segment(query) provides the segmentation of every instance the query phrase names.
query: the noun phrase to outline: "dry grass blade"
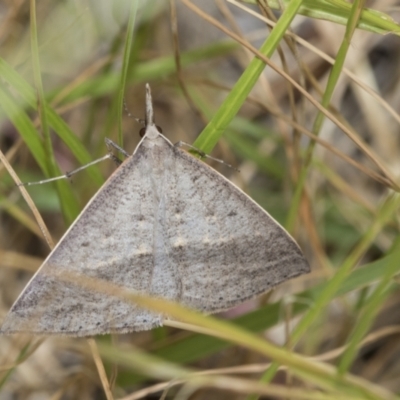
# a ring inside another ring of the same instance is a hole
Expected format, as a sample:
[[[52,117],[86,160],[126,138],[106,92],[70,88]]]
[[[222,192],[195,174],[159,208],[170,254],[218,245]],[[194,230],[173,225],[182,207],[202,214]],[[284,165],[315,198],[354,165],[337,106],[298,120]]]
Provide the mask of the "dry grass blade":
[[[29,207],[32,211],[37,222],[44,237],[50,248],[54,248],[54,243],[48,230],[35,204],[31,198],[28,192],[23,185],[21,181],[16,173],[9,163],[7,159],[0,149],[0,160],[6,168],[21,192],[21,193]]]
[[[267,65],[283,77],[302,93],[302,95],[306,98],[320,111],[340,128],[368,157],[384,174],[386,178],[390,183],[390,186],[399,190],[399,186],[388,169],[386,168],[385,164],[366,143],[357,136],[354,131],[337,119],[335,115],[325,108],[307,92],[291,77],[287,74],[273,62],[266,57],[248,42],[229,30],[216,20],[203,12],[188,0],[180,0],[190,9],[197,13],[211,24],[215,26],[251,51]]]
[[[90,337],[87,341],[92,353],[93,359],[96,365],[99,375],[107,400],[114,400],[114,398],[111,391],[110,385],[108,381],[105,369],[101,359],[99,351],[95,339],[91,338]]]

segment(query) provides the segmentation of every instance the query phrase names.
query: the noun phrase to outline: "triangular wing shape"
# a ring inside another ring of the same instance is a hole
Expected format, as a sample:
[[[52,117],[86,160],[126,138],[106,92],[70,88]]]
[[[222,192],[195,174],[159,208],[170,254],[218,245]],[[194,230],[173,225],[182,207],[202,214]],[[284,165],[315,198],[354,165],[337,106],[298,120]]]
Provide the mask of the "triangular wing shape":
[[[82,284],[63,280],[62,273],[82,275],[86,279],[93,277],[127,289],[177,301],[187,306],[210,313],[226,309],[265,291],[281,282],[309,271],[309,266],[297,245],[287,232],[250,198],[226,179],[202,162],[173,145],[153,125],[150,92],[148,88],[146,134],[132,156],[123,163],[91,200],[45,261],[12,307],[1,328],[2,333],[24,332],[42,334],[65,334],[83,336],[113,332],[118,333],[150,329],[161,324],[163,316],[143,309],[131,303],[101,292],[88,290]]]

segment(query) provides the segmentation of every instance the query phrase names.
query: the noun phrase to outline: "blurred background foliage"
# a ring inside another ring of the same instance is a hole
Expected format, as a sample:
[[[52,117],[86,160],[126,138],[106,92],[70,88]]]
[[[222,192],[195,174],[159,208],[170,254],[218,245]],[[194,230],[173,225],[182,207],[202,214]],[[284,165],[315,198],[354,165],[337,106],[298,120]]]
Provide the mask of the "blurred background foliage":
[[[30,205],[15,183],[36,181],[69,171],[105,154],[104,137],[110,138],[132,153],[139,140],[140,125],[124,112],[123,99],[132,115],[143,118],[145,82],[151,83],[156,121],[171,142],[185,141],[238,168],[240,172],[219,163],[209,163],[244,190],[295,236],[312,266],[312,274],[283,284],[269,293],[214,318],[205,318],[167,304],[148,303],[149,307],[159,307],[187,324],[171,323],[154,331],[102,337],[90,340],[61,337],[37,338],[26,336],[0,337],[0,399],[129,399],[150,398],[215,399],[299,398],[306,399],[396,399],[400,390],[400,326],[398,274],[400,267],[398,194],[400,165],[399,110],[399,1],[391,0],[346,2],[342,0],[292,1],[181,1],[81,0],[48,1],[0,0],[0,8],[0,174],[0,311],[3,316],[49,252],[49,243],[39,226],[41,215],[55,243],[116,166],[107,161],[73,176],[70,180],[29,187]]]

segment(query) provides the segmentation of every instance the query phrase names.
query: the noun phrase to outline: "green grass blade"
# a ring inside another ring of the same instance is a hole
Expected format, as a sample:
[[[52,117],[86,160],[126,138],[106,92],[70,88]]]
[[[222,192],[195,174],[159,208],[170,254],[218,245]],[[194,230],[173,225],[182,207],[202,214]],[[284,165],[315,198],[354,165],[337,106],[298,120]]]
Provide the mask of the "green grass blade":
[[[120,81],[120,74],[116,72],[110,72],[105,75],[97,76],[86,80],[72,90],[63,100],[63,104],[74,102],[89,95],[91,99],[114,93],[118,88]],[[153,80],[167,77],[176,71],[175,60],[173,56],[165,56],[148,61],[142,61],[130,66],[131,70],[128,71],[127,83],[136,82],[147,82]],[[223,41],[197,49],[181,53],[181,64],[183,68],[190,66],[202,61],[219,57],[229,54],[238,48],[238,43],[230,41]],[[53,96],[57,93],[53,93]]]
[[[129,61],[132,48],[133,39],[136,16],[138,5],[138,1],[132,0],[130,4],[128,24],[124,49],[123,58],[122,69],[121,73],[119,86],[118,91],[118,105],[117,110],[119,118],[118,119],[118,142],[119,146],[123,147],[122,117],[123,111],[124,95],[127,78],[128,74],[129,66]]]
[[[20,108],[12,98],[10,94],[4,91],[0,85],[0,105],[6,115],[16,128],[20,134],[46,177],[50,177],[50,171],[45,160],[46,157],[42,140],[31,120],[23,109]]]
[[[329,21],[343,25],[347,24],[351,10],[352,3],[342,0],[304,0],[302,6],[299,8],[298,13],[311,18]],[[400,35],[400,26],[392,17],[385,13],[369,8],[364,8],[357,27],[364,30],[380,34],[385,34],[392,33]],[[275,10],[281,10],[281,0],[268,0],[268,6]],[[243,0],[243,2],[251,4],[257,4],[256,0]],[[290,4],[290,0],[282,0],[285,7]]]
[[[352,11],[349,18],[344,38],[342,42],[328,79],[321,103],[326,109],[329,106],[334,90],[341,74],[348,51],[351,43],[351,39],[354,33],[360,17],[364,0],[356,0],[353,4]],[[293,232],[299,211],[300,204],[306,180],[311,163],[316,143],[313,139],[307,149],[304,159],[304,163],[300,172],[296,188],[288,214],[286,226],[289,232]],[[312,132],[317,136],[319,135],[325,116],[321,111],[319,111],[314,122]]]
[[[80,164],[83,165],[93,160],[93,159],[81,142],[61,117],[46,102],[45,107],[46,113],[48,117],[49,124],[65,144],[66,144]],[[25,103],[35,110],[37,108],[35,92],[34,90],[4,59],[0,58],[0,74],[5,81],[15,90]],[[91,180],[100,186],[104,181],[104,180],[97,166],[93,166],[95,167],[89,168],[87,172]],[[47,173],[46,177],[50,176],[48,171]],[[25,136],[23,140],[27,140]],[[42,171],[45,172],[42,167]]]
[[[338,369],[338,373],[343,375],[347,372],[356,356],[358,351],[359,344],[363,338],[368,332],[383,303],[391,292],[390,288],[392,285],[392,280],[398,269],[398,265],[400,265],[400,257],[395,258],[389,263],[389,267],[382,276],[382,279],[372,293],[366,303],[359,317],[355,323],[353,331],[349,339],[347,348],[341,359]]]
[[[51,176],[56,176],[61,174],[55,160],[50,135],[50,129],[49,129],[45,103],[45,98],[41,76],[41,70],[39,56],[39,52],[37,36],[36,13],[36,4],[35,0],[30,0],[30,28],[31,48],[33,72],[36,89],[38,96],[38,108],[42,131],[45,156],[44,162],[46,163]],[[79,210],[78,205],[69,186],[64,181],[58,181],[54,183],[57,190],[59,199],[64,218],[68,225],[76,218]]]
[[[207,153],[211,151],[219,139],[238,112],[263,71],[265,67],[265,63],[255,56],[234,86],[209,123],[194,143],[193,146]],[[261,53],[268,57],[272,55],[289,26],[296,14],[302,2],[301,0],[292,0],[281,16],[281,17],[260,49]]]

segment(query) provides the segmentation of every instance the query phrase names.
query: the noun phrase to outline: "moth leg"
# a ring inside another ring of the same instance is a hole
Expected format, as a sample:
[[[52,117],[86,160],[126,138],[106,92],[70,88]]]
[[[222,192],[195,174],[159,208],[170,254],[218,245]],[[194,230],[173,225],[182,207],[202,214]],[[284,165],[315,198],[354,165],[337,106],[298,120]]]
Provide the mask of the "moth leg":
[[[128,153],[122,148],[110,139],[106,138],[105,139],[105,143],[109,152],[109,154],[112,154],[112,150],[113,148],[117,150],[119,152],[125,157],[127,158],[130,157],[130,154]],[[120,165],[123,162],[116,157],[119,162]]]
[[[116,162],[121,162],[119,159],[112,154],[108,154],[100,158],[86,164],[72,171],[68,172],[67,172],[63,175],[34,182],[27,182],[18,184],[17,186],[28,186],[47,183],[63,179],[67,179],[71,177],[73,175],[91,166],[103,161],[107,159],[111,159]]]
[[[106,137],[105,142],[108,150],[108,154],[71,171],[67,172],[63,175],[34,182],[26,182],[17,185],[20,186],[28,186],[48,183],[51,182],[63,179],[68,179],[73,175],[91,166],[101,162],[105,160],[110,159],[119,165],[123,162],[112,153],[112,147],[116,149],[120,152],[126,157],[129,157],[129,154],[119,146]]]
[[[223,160],[219,159],[207,154],[201,150],[185,142],[181,141],[178,141],[174,146],[179,148],[185,146],[196,152],[201,158],[207,158],[225,165],[233,169],[238,172],[240,172],[238,169],[227,163]]]

